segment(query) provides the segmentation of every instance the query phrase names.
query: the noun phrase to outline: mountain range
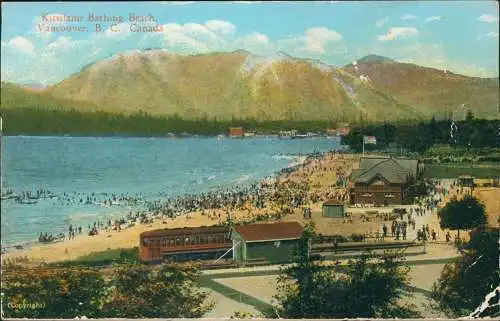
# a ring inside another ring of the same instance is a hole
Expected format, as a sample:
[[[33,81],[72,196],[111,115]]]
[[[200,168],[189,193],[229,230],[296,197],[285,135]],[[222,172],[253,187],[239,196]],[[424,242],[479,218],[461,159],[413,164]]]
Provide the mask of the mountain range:
[[[84,67],[81,71],[52,86],[46,88],[32,85],[28,88],[11,84],[2,83],[2,107],[36,106],[42,108],[74,108],[80,110],[101,110],[127,114],[141,110],[152,115],[176,115],[186,119],[201,118],[233,119],[250,118],[261,120],[325,120],[352,121],[361,119],[378,121],[405,119],[427,119],[433,116],[440,118],[449,116],[455,110],[461,117],[463,109],[471,109],[477,118],[499,118],[499,79],[467,77],[444,70],[433,69],[407,63],[401,63],[388,58],[373,55],[367,56],[341,68],[330,66],[319,61],[292,57],[282,53],[269,57],[261,57],[242,50],[228,53],[216,53],[186,56],[161,50],[146,50],[119,54]]]

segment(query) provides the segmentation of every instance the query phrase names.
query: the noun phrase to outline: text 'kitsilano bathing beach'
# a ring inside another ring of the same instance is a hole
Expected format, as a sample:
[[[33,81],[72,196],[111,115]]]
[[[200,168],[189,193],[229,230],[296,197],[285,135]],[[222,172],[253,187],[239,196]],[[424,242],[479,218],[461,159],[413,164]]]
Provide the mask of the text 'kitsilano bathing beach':
[[[207,2],[127,2],[111,6],[105,3],[79,5],[20,3],[6,3],[2,12],[2,74],[0,107],[2,318],[269,318],[306,319],[329,318],[500,318],[500,279],[498,241],[500,217],[500,128],[498,61],[498,3],[486,2],[429,5],[409,2],[394,7],[380,2],[317,2],[313,3]],[[462,32],[459,43],[450,31]]]

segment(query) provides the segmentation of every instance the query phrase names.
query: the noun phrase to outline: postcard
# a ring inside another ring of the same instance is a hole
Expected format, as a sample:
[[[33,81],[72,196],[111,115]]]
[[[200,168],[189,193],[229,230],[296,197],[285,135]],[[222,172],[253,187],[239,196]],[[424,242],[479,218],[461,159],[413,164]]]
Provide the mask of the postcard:
[[[1,319],[150,319],[154,318],[235,319],[345,319],[500,318],[500,283],[498,239],[500,215],[499,5],[497,1],[365,1],[235,1],[61,2],[2,2],[0,139],[1,191]]]

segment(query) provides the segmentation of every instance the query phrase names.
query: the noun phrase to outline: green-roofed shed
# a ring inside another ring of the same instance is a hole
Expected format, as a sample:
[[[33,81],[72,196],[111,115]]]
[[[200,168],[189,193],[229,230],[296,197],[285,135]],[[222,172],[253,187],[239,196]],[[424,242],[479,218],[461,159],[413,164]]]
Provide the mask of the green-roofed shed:
[[[334,218],[343,217],[345,213],[344,212],[344,204],[335,200],[331,200],[324,202],[322,208],[322,216],[325,217],[329,217]]]

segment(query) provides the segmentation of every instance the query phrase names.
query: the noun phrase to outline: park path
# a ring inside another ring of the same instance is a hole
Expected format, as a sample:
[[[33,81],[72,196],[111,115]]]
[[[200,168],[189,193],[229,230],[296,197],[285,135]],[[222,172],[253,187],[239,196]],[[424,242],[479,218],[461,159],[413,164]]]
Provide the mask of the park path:
[[[272,265],[268,266],[246,267],[234,269],[208,270],[202,271],[201,283],[204,287],[216,292],[220,295],[226,297],[226,301],[220,301],[221,306],[216,307],[216,312],[208,314],[212,317],[228,317],[232,315],[236,306],[241,307],[247,307],[242,309],[248,312],[253,311],[264,316],[274,312],[273,305],[263,298],[269,294],[257,293],[255,290],[251,291],[238,286],[242,282],[236,281],[246,277],[245,283],[258,282],[258,278],[267,277],[276,278],[279,274],[282,265]],[[420,301],[429,299],[431,286],[437,278],[444,265],[456,261],[460,254],[451,245],[431,243],[426,248],[426,253],[417,255],[407,258],[406,264],[412,268],[410,273],[412,281],[408,290],[415,294]],[[336,268],[341,269],[349,263],[349,260],[345,259]],[[431,277],[427,271],[434,270]]]

